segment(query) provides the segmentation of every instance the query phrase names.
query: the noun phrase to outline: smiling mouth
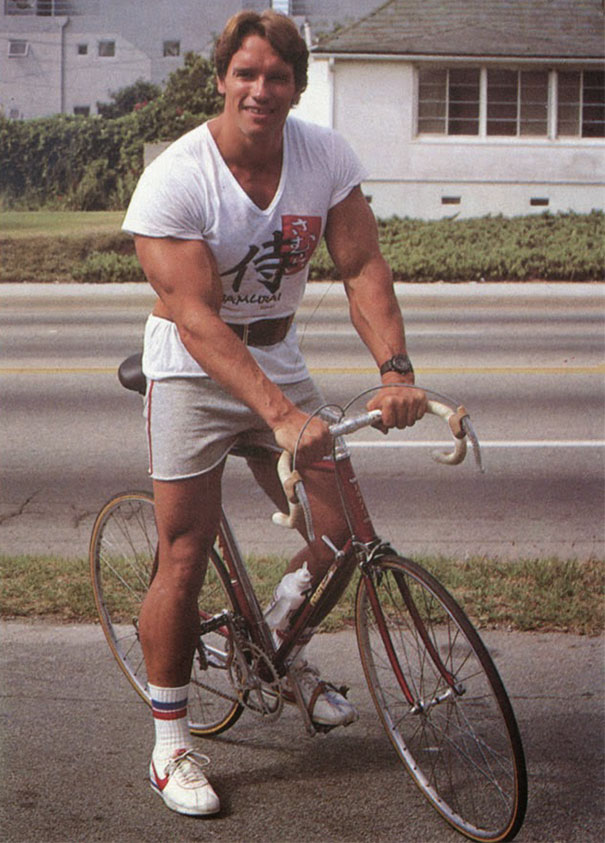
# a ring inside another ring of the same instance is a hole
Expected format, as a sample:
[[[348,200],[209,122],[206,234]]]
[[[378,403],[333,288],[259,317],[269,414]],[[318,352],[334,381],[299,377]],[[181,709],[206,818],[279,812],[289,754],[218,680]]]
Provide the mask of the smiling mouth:
[[[259,107],[253,106],[245,106],[242,108],[246,111],[259,116],[268,116],[273,113],[273,109]]]

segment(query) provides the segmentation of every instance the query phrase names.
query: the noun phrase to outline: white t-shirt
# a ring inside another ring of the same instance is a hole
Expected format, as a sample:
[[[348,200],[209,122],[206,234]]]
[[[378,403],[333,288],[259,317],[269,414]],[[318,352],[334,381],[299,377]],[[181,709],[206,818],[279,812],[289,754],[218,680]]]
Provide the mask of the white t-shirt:
[[[323,234],[329,209],[341,202],[366,176],[365,170],[345,140],[334,131],[289,116],[284,127],[284,148],[281,178],[274,199],[266,209],[260,209],[245,192],[224,162],[206,123],[189,132],[173,144],[146,168],[135,190],[123,224],[123,230],[147,236],[203,240],[213,252],[223,284],[223,303],[219,314],[228,323],[245,323],[265,318],[277,318],[294,313],[300,303],[308,275],[310,259]],[[173,376],[204,376],[203,370],[183,346],[174,323],[150,315],[146,328],[143,364],[146,375],[155,380]],[[285,340],[275,346],[249,349],[267,376],[277,383],[295,382],[308,376],[293,326]]]

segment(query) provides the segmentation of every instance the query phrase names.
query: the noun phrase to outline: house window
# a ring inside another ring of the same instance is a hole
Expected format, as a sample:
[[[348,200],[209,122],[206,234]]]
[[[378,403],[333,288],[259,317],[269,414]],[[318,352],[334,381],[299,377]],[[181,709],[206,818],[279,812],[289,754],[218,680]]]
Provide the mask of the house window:
[[[288,15],[291,13],[290,5],[291,6],[290,0],[272,0],[271,6],[275,11]]]
[[[98,53],[99,57],[115,57],[115,41],[111,40],[103,40],[98,42]]]
[[[87,55],[88,53],[88,44],[84,43],[82,43],[77,45],[77,54],[80,55]]]
[[[479,131],[480,73],[478,68],[434,69],[421,70],[419,76],[419,96],[418,129],[419,133],[428,133],[454,135],[477,135]]]
[[[605,70],[520,70],[492,66],[479,68],[420,68],[418,72],[418,99],[417,132],[423,134],[515,138],[547,138],[564,137],[605,138]]]
[[[557,98],[557,132],[559,136],[589,137],[605,137],[605,71],[562,71],[558,73]]]
[[[548,94],[548,71],[521,71],[502,69],[487,69],[487,135],[512,136],[547,136]]]
[[[20,15],[35,14],[35,0],[6,0],[5,4],[5,13],[8,15]]]
[[[163,42],[163,57],[172,57],[180,55],[180,41],[176,40],[169,40]]]
[[[74,115],[88,117],[90,114],[90,106],[74,106]]]
[[[27,56],[29,51],[29,43],[27,40],[15,39],[10,39],[8,46],[8,54],[9,58],[19,58]]]

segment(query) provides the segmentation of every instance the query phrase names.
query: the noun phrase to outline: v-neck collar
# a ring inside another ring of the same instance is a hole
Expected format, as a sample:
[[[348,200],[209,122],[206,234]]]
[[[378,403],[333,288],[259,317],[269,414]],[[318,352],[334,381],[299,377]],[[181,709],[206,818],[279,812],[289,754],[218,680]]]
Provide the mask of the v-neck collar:
[[[263,215],[270,216],[281,198],[284,188],[288,166],[288,121],[285,122],[283,130],[282,163],[280,177],[275,193],[270,203],[266,208],[262,208],[254,202],[254,201],[244,189],[231,170],[222,155],[208,124],[206,124],[206,130],[209,137],[211,145],[220,163],[221,168],[226,172],[227,176],[232,182],[236,189],[251,208],[257,213]]]

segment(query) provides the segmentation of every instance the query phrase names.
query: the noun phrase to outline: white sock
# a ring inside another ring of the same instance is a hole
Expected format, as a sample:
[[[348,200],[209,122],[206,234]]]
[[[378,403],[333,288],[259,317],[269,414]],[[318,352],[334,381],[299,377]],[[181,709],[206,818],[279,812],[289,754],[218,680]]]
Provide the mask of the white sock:
[[[188,725],[187,706],[189,685],[179,687],[165,688],[148,684],[151,699],[155,730],[155,736],[156,740],[152,756],[155,763],[165,762],[171,758],[175,751],[193,747]]]

